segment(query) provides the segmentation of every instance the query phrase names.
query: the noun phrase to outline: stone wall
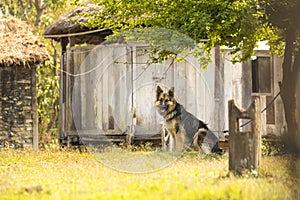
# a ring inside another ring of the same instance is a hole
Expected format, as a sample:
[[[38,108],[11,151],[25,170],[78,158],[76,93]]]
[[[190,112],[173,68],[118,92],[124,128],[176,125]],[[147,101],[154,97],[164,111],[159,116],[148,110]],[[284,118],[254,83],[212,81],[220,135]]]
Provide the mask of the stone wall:
[[[0,110],[1,108],[0,117],[0,148],[6,147],[15,148],[24,147],[33,145],[34,118],[36,110],[33,104],[35,102],[34,98],[35,98],[35,82],[35,67],[19,67],[13,66],[11,67],[0,67]]]

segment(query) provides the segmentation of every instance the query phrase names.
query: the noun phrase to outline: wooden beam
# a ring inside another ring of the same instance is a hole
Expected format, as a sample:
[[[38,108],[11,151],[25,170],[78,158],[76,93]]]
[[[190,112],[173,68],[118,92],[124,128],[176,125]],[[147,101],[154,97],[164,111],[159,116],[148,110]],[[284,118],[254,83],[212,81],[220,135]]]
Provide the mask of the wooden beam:
[[[33,130],[32,134],[33,138],[33,148],[37,150],[38,148],[38,121],[37,104],[37,100],[36,83],[36,67],[33,67],[32,70],[32,76],[31,74],[32,80],[31,84],[32,100],[32,109],[33,115],[32,113],[33,123]]]

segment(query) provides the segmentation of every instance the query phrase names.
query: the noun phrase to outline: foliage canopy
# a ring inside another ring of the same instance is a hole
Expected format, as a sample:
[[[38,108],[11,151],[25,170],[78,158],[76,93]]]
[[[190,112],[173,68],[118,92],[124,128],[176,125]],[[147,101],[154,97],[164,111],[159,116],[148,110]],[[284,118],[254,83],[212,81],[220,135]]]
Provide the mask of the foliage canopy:
[[[177,1],[167,0],[108,0],[99,2],[94,0],[94,3],[104,7],[103,12],[97,14],[89,22],[88,26],[93,27],[105,27],[113,30],[115,34],[128,30],[136,28],[155,27],[162,27],[168,29],[175,30],[190,37],[198,44],[205,39],[205,49],[209,51],[211,47],[225,45],[235,50],[234,53],[242,50],[243,54],[236,54],[234,61],[242,61],[247,59],[252,55],[253,49],[257,46],[256,42],[265,39],[276,38],[276,29],[272,29],[264,19],[265,8],[259,0],[211,0],[213,1],[201,0],[197,1],[191,0],[181,0]]]

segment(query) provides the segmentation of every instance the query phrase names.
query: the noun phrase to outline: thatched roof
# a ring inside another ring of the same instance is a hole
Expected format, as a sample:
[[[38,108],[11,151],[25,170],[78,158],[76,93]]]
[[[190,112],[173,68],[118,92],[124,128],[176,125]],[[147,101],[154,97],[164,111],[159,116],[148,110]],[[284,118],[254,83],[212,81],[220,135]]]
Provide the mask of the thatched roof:
[[[37,64],[41,63],[50,58],[44,45],[39,42],[37,37],[32,33],[30,26],[26,24],[26,23],[12,17],[0,17],[0,67],[19,66],[30,66],[33,64]]]
[[[75,43],[78,44],[86,43],[93,44],[98,44],[102,42],[103,38],[112,33],[111,30],[103,29],[101,30],[91,29],[83,25],[88,22],[89,18],[86,14],[91,14],[95,13],[102,12],[102,8],[100,6],[90,3],[85,4],[87,5],[77,7],[68,13],[62,16],[53,24],[48,27],[45,31],[43,35],[44,37],[53,39],[57,41],[64,37],[72,37],[75,39]],[[89,33],[84,33],[89,31]]]

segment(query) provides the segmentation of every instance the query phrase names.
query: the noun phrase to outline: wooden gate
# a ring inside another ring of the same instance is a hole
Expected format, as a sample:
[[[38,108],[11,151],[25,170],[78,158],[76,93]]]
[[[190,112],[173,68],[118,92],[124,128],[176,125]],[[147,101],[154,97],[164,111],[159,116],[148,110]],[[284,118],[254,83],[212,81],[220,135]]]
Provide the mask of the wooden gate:
[[[137,139],[139,135],[144,135],[151,137],[159,133],[161,129],[163,119],[157,113],[154,107],[156,85],[160,85],[166,89],[175,86],[175,95],[178,101],[189,111],[204,121],[209,123],[213,119],[214,85],[210,85],[209,81],[213,81],[214,74],[200,69],[196,58],[188,58],[183,62],[177,63],[170,60],[156,64],[149,64],[149,54],[145,53],[145,46],[139,45],[116,45],[85,46],[87,47],[74,47],[70,49],[64,54],[61,78],[61,111],[60,140],[62,143],[67,142],[78,142],[78,138],[71,136],[80,136],[81,139],[89,135],[97,135],[101,134],[110,135],[116,141],[122,136],[129,134]]]

